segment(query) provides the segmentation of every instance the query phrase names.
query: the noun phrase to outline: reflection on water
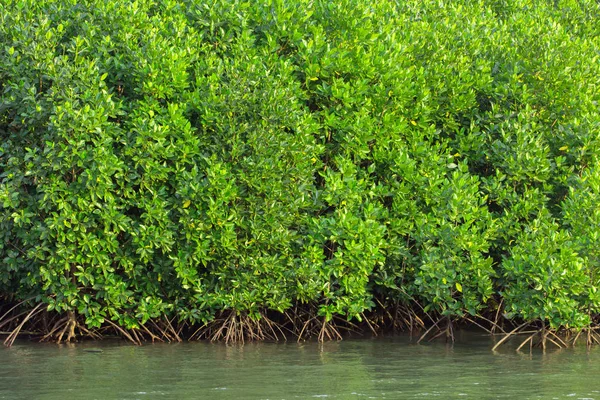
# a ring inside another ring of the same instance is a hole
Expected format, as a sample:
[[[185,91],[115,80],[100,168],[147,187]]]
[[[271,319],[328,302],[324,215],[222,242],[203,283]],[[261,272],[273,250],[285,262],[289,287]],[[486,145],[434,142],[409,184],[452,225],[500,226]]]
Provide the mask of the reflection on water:
[[[360,398],[387,399],[420,398],[525,399],[600,399],[600,348],[587,349],[582,347],[557,351],[518,353],[508,346],[495,353],[490,352],[493,342],[489,336],[463,332],[456,345],[448,345],[442,342],[419,345],[412,344],[408,336],[354,340],[326,343],[254,343],[238,346],[208,343],[156,344],[137,347],[118,342],[95,342],[62,346],[24,342],[18,342],[11,349],[0,348],[0,399],[251,399]],[[101,348],[103,352],[88,352],[89,348]]]

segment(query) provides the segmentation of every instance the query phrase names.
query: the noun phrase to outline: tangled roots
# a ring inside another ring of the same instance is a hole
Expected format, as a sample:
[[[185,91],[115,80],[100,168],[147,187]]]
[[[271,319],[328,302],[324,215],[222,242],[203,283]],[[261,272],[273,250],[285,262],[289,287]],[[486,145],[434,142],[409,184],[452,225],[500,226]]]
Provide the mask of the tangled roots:
[[[257,318],[253,318],[244,313],[240,313],[233,310],[206,324],[197,330],[189,339],[208,339],[212,341],[223,341],[228,344],[237,343],[243,343],[246,341],[277,341],[286,337],[280,325],[273,321],[263,314]]]

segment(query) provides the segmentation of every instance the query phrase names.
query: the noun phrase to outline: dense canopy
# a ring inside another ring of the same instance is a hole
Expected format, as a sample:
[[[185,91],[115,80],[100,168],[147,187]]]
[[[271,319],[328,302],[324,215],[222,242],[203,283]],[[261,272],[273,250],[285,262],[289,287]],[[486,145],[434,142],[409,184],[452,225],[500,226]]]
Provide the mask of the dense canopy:
[[[600,312],[600,108],[600,3],[594,0],[564,1],[489,0],[473,1],[269,0],[262,2],[235,0],[138,0],[133,2],[77,0],[4,0],[0,5],[0,293],[1,315],[23,300],[35,329],[57,339],[111,329],[134,340],[197,336],[235,340],[279,337],[290,332],[302,336],[338,337],[333,325],[367,324],[375,330],[388,326],[431,325],[434,321],[529,322],[557,328],[590,328]],[[5,315],[4,329],[21,320]]]

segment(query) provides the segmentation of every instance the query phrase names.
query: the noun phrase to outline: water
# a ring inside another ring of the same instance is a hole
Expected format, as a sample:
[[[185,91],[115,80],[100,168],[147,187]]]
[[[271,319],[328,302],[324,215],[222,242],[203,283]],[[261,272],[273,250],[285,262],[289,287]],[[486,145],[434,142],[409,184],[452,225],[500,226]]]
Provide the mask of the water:
[[[447,345],[443,342],[415,345],[405,336],[383,338],[348,340],[320,345],[316,343],[253,343],[240,346],[206,343],[158,344],[137,347],[118,342],[90,342],[74,345],[41,344],[21,341],[8,349],[0,347],[0,399],[226,399],[399,399],[600,399],[600,346],[588,350],[585,346],[558,351],[515,353],[514,347],[506,347],[495,353],[491,353],[492,339],[484,335],[463,333],[455,345]],[[102,352],[88,352],[92,348],[100,348]]]

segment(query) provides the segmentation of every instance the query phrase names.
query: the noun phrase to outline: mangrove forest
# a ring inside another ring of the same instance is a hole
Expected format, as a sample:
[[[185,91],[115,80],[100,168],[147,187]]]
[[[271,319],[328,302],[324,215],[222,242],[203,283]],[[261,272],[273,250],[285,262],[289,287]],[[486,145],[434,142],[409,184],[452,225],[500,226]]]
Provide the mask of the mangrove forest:
[[[600,343],[600,76],[600,3],[595,0],[431,0],[383,1],[361,0],[105,0],[2,0],[0,4],[0,331],[6,346],[22,335],[46,341],[64,342],[117,335],[134,343],[204,339],[237,342],[256,340],[337,340],[349,333],[375,334],[404,330],[418,332],[420,340],[452,340],[456,326],[468,326],[499,335],[499,343],[518,334],[521,346],[565,347],[577,343]]]

